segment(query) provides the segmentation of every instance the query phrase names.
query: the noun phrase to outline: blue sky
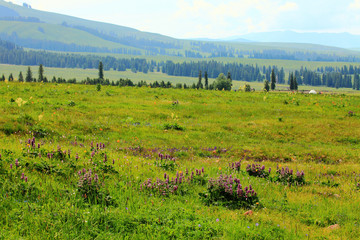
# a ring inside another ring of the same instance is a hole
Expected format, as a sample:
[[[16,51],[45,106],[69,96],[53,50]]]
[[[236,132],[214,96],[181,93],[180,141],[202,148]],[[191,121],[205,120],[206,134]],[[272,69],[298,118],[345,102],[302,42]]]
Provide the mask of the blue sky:
[[[36,9],[60,13],[88,19],[106,22],[135,28],[142,31],[153,32],[179,38],[221,38],[240,35],[248,33],[284,30],[292,30],[300,32],[348,32],[354,34],[360,34],[360,0],[241,0],[129,0],[75,0],[50,1],[46,0],[16,0],[12,2],[21,4],[26,1]]]

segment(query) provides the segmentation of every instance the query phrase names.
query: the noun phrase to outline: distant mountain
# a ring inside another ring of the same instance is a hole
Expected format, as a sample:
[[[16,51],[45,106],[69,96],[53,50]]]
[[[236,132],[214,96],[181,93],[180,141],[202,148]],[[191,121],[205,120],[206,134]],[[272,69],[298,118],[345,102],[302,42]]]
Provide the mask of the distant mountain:
[[[306,43],[323,45],[349,49],[354,48],[360,48],[360,35],[354,35],[347,33],[318,33],[314,32],[306,33],[300,33],[292,31],[278,31],[274,32],[252,33],[239,36],[233,38],[247,39],[251,41],[258,42],[273,42],[296,43]]]

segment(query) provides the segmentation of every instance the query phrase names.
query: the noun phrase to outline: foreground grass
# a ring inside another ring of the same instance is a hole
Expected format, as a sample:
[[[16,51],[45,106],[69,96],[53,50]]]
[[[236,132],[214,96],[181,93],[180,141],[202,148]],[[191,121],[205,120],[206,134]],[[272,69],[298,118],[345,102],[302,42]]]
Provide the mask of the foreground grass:
[[[96,91],[95,86],[5,83],[0,84],[0,137],[0,209],[3,213],[0,217],[1,230],[0,239],[86,239],[90,238],[103,239],[129,238],[134,239],[204,238],[239,239],[359,239],[360,196],[356,186],[360,181],[359,146],[360,123],[358,113],[360,99],[359,95],[312,95],[285,93],[253,93],[141,88],[102,87],[100,92]],[[228,174],[238,177],[243,185],[252,185],[259,195],[259,204],[253,208],[253,215],[243,215],[248,209],[231,209],[224,206],[205,206],[198,194],[206,191],[206,184],[188,184],[177,194],[166,196],[153,195],[141,188],[141,184],[149,178],[163,178],[164,172],[174,177],[178,171],[201,169],[205,169],[206,179]],[[261,178],[249,177],[245,170],[246,165],[256,162],[271,168],[287,166],[295,170],[304,170],[307,184],[303,186],[289,186]],[[79,193],[79,179],[78,170],[89,169],[98,174],[101,191],[113,200],[105,202],[99,194],[98,202],[93,202]],[[176,161],[159,165],[159,153],[171,155]],[[228,167],[230,163],[242,160],[241,172],[234,172]],[[106,148],[97,150],[95,156],[91,155],[95,147],[90,146],[105,143]],[[26,140],[35,136],[36,148],[32,148]],[[327,228],[337,223],[340,228],[333,230]],[[183,130],[165,129],[175,125]],[[27,182],[21,179],[22,173],[28,178]],[[59,149],[67,152],[64,156],[59,154]],[[47,153],[55,153],[54,157],[48,158]]]

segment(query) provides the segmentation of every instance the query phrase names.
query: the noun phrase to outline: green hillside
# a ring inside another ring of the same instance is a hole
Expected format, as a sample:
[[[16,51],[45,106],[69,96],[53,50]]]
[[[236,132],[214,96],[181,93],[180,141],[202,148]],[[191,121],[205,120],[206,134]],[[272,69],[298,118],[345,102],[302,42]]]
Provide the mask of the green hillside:
[[[81,43],[81,45],[91,46],[96,47],[106,47],[111,49],[116,48],[125,48],[129,46],[127,46],[102,39],[98,37],[83,31],[58,25],[56,25],[45,23],[18,22],[13,21],[1,21],[0,32],[10,35],[14,35],[16,32],[16,36],[20,38],[33,39],[45,40],[52,41],[57,41],[68,44],[76,44]]]
[[[70,52],[79,52],[116,53],[133,55],[164,56],[177,56],[189,58],[216,58],[221,57],[296,60],[309,61],[323,61],[360,62],[360,52],[337,48],[313,44],[291,43],[274,43],[214,42],[176,39],[158,34],[139,31],[135,29],[111,24],[87,20],[65,15],[37,10],[21,6],[0,0],[0,39],[13,42],[24,47],[36,49]]]

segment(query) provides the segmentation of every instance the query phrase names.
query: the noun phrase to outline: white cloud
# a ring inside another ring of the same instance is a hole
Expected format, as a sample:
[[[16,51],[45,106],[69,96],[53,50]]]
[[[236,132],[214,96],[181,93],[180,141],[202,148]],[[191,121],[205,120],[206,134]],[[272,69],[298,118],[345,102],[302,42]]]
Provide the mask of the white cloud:
[[[194,25],[198,25],[203,22],[211,25],[211,32],[207,27],[208,33],[205,29],[197,28],[200,30],[195,33],[197,38],[204,36],[216,38],[242,34],[255,31],[265,31],[275,25],[281,15],[298,9],[298,4],[294,2],[281,0],[242,0],[238,1],[232,0],[223,1],[187,0],[178,0],[177,2],[178,10],[174,16],[174,20],[182,21],[184,25],[187,21],[191,30]],[[195,36],[193,30],[186,32],[185,37]]]
[[[349,4],[349,8],[352,10],[355,10],[360,9],[360,0],[355,0]]]

